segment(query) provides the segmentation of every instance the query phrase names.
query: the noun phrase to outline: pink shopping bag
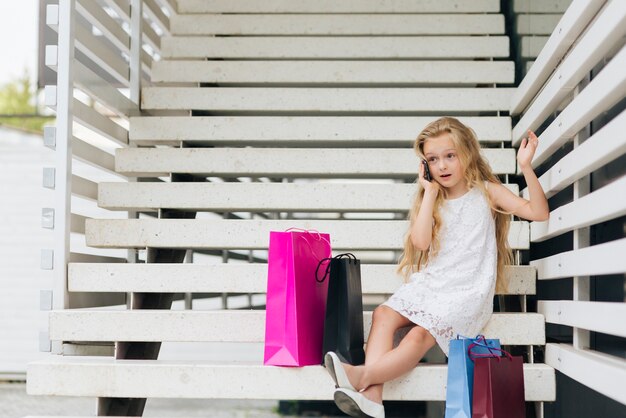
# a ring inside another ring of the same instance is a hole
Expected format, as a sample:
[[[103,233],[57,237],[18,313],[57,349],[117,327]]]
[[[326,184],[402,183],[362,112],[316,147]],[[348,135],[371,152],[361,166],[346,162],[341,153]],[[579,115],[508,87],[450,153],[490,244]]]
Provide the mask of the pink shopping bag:
[[[290,366],[319,365],[322,360],[322,347],[328,280],[320,282],[316,279],[316,270],[321,259],[331,257],[330,235],[312,231],[289,231],[283,232],[271,231],[269,244],[264,365]]]

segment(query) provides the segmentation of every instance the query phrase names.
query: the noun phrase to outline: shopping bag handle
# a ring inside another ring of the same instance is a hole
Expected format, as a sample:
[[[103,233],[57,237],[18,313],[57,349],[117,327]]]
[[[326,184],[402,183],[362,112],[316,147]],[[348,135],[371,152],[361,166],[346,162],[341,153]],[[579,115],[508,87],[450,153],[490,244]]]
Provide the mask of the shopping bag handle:
[[[315,277],[318,283],[323,283],[325,279],[329,276],[330,271],[331,261],[333,258],[336,259],[347,258],[350,264],[353,260],[355,264],[359,261],[352,253],[343,253],[334,257],[330,257],[320,260],[316,269]],[[327,261],[327,265],[324,274],[324,276],[320,279],[318,274],[320,266],[322,265],[324,261]]]
[[[484,346],[481,344],[476,343],[472,343],[468,348],[468,355],[472,361],[478,358],[495,358],[500,359],[504,356],[499,355],[495,355],[491,350],[497,351],[506,356],[509,360],[513,360],[512,355],[507,351],[500,348],[492,347],[489,348],[490,354],[480,354],[472,352],[472,349],[477,346]]]
[[[288,232],[292,230],[304,232],[310,235],[313,235],[315,240],[320,241],[325,241],[328,246],[330,251],[331,244],[328,239],[322,237],[320,233],[316,230],[310,230],[292,227],[285,230],[284,232]],[[304,236],[300,235],[300,236],[308,245],[311,252],[318,262],[321,262],[320,258],[318,258],[309,241]],[[317,234],[317,237],[314,236]]]
[[[484,335],[480,334],[478,334],[475,338],[463,336],[463,335],[457,333],[456,339],[463,339],[472,340],[472,342],[473,346],[471,347],[477,346],[485,348],[491,353],[493,353],[494,352],[490,350],[496,349],[495,347],[489,346]]]

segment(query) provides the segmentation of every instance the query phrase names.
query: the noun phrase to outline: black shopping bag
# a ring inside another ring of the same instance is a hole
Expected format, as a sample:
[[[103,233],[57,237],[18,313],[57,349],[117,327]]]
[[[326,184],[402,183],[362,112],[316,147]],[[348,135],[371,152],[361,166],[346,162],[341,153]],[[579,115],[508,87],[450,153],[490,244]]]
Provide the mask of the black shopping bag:
[[[323,354],[329,351],[334,351],[342,361],[354,365],[363,364],[365,360],[364,345],[363,315],[360,261],[352,253],[345,253],[321,261],[318,267],[326,264],[326,272],[322,280],[328,278],[329,282],[324,326],[323,349]]]

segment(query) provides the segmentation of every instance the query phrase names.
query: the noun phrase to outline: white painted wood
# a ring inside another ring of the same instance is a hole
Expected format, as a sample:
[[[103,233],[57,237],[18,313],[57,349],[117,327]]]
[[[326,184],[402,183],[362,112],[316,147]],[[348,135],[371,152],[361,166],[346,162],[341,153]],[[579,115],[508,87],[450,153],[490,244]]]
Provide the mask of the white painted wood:
[[[560,14],[524,14],[516,16],[516,30],[518,35],[551,35],[561,19],[562,15]]]
[[[450,84],[454,85],[484,83],[514,83],[514,61],[416,61],[412,62],[392,61],[291,61],[287,62],[265,61],[156,61],[153,66],[152,82],[200,82],[217,83],[221,85],[244,84],[336,84],[429,84],[433,85]]]
[[[166,341],[189,342],[263,342],[265,337],[265,311],[253,310],[192,311],[162,310],[85,310],[74,309],[50,312],[50,340],[55,341]],[[544,315],[532,313],[495,313],[481,332],[488,338],[499,338],[502,344],[513,345],[545,345]],[[372,312],[364,312],[364,335],[367,342],[371,326]]]
[[[101,77],[88,68],[80,62],[76,60],[75,64],[75,83],[80,89],[93,97],[119,116],[126,118],[132,113],[138,111],[138,106],[131,101],[114,87]]]
[[[95,247],[120,248],[137,248],[144,247],[167,248],[267,249],[269,231],[283,231],[291,227],[328,232],[331,236],[331,243],[334,250],[344,249],[355,250],[396,250],[401,248],[404,235],[408,227],[408,221],[389,221],[371,220],[367,221],[305,220],[284,220],[268,221],[246,220],[208,220],[202,219],[192,220],[170,219],[121,219],[111,220],[91,219],[86,222],[86,235],[87,245]],[[525,249],[529,248],[529,227],[527,222],[516,221],[511,223],[509,234],[510,248]]]
[[[76,175],[71,175],[71,194],[82,197],[90,200],[97,201],[97,183]]]
[[[172,34],[177,35],[252,35],[256,36],[307,35],[498,35],[504,34],[504,16],[500,14],[404,14],[398,15],[390,14],[378,15],[356,14],[333,14],[303,15],[286,14],[276,15],[255,14],[251,15],[191,14],[181,14],[172,17]]]
[[[399,212],[408,211],[417,189],[416,184],[379,183],[258,183],[118,183],[99,183],[98,192],[98,205],[103,208],[117,210],[155,211],[159,208],[193,209],[199,211],[284,211],[329,212],[354,211],[363,212]]]
[[[86,19],[89,23],[93,25],[114,45],[122,52],[128,54],[130,50],[130,38],[119,23],[107,13],[105,11],[100,4],[86,0],[77,0],[76,5],[76,9],[80,15]]]
[[[578,382],[622,404],[626,404],[626,392],[623,387],[623,383],[626,379],[626,361],[621,358],[590,350],[578,350],[567,344],[551,344],[546,344],[546,363],[557,370]]]
[[[626,110],[617,116],[568,154],[556,163],[538,179],[547,197],[551,197],[575,181],[585,176],[626,153],[626,141],[620,140],[626,129]],[[529,193],[527,187],[523,192],[524,197],[528,199]]]
[[[100,113],[93,108],[88,106],[76,99],[74,99],[72,115],[75,121],[77,121],[117,144],[118,145],[124,145],[128,143],[128,131],[120,125],[111,120],[110,118]]]
[[[626,96],[626,75],[623,70],[626,65],[626,47],[624,47],[603,69],[572,101],[539,136],[539,144],[532,165],[536,167],[547,159],[550,155],[573,137],[596,117],[610,108]]]
[[[549,37],[545,36],[522,36],[520,41],[521,49],[521,57],[528,59],[536,59],[539,55],[546,44]]]
[[[614,219],[626,214],[626,204],[623,199],[616,199],[616,196],[626,196],[626,175],[609,184],[572,202],[554,209],[550,214],[550,220],[543,222],[532,222],[530,227],[531,233],[531,241],[540,242],[568,231],[600,223],[607,220]]]
[[[28,370],[27,393],[36,395],[121,397],[252,399],[332,399],[334,386],[323,366],[293,367],[270,367],[260,365],[261,361],[253,364],[214,365],[199,361],[189,364],[179,362],[171,363],[155,360],[118,360],[98,358],[68,358],[59,357],[44,361],[31,363]],[[385,388],[385,400],[445,400],[447,365],[424,365],[417,367],[406,375],[387,384]],[[525,396],[528,401],[552,401],[556,398],[554,369],[544,364],[524,364]]]
[[[562,13],[566,11],[572,2],[572,0],[513,0],[513,10],[517,13]]]
[[[160,7],[155,0],[142,0],[144,6],[144,10],[149,17],[153,23],[157,25],[161,31],[166,32],[170,30],[170,18],[162,11]]]
[[[562,300],[556,301],[545,301],[539,300],[537,307],[538,312],[544,315],[547,323],[551,323],[575,327],[621,337],[626,337],[626,307],[626,303],[620,302],[594,302]]]
[[[100,69],[105,71],[118,82],[128,87],[129,67],[117,51],[110,47],[100,38],[93,35],[91,31],[82,25],[78,24],[75,29],[76,33],[76,49],[83,53],[96,63]]]
[[[380,37],[205,37],[178,37],[162,37],[162,53],[164,58],[203,58],[207,57],[260,59],[265,58],[317,59],[321,58],[364,59],[385,58],[389,59],[408,58],[422,59],[437,58],[509,58],[509,38],[505,36],[473,37],[466,36]]]
[[[303,112],[421,112],[454,111],[473,112],[506,110],[513,90],[509,88],[347,88],[283,88],[279,89],[263,88],[217,88],[149,87],[142,90],[142,109],[183,110],[188,109],[219,111]]]
[[[116,172],[139,176],[154,176],[166,173],[176,172],[228,177],[239,176],[315,177],[326,178],[360,177],[365,178],[416,178],[419,160],[413,151],[408,149],[299,149],[277,148],[242,148],[134,149],[117,149],[116,156]],[[486,149],[481,150],[495,174],[515,173],[515,153],[513,149]]]
[[[70,263],[126,263],[127,260],[124,258],[111,257],[91,254],[87,254],[75,252],[71,252],[69,259]]]
[[[78,160],[86,163],[95,167],[102,168],[112,173],[115,173],[115,163],[113,155],[78,138],[74,137],[71,139],[72,147],[73,157]]]
[[[605,0],[574,0],[562,17],[545,46],[543,51],[537,58],[537,65],[527,73],[513,96],[511,103],[511,114],[516,115],[522,112],[541,89],[558,64],[572,44],[596,14],[599,9],[605,4]]]
[[[500,12],[500,3],[495,0],[423,0],[417,2],[402,0],[347,0],[340,2],[329,0],[319,0],[314,2],[303,0],[274,0],[261,2],[248,0],[235,2],[228,0],[178,0],[178,12],[182,14],[187,13],[477,13]]]
[[[352,116],[338,117],[321,116],[315,117],[246,117],[144,117],[130,118],[130,141],[138,145],[179,145],[183,139],[187,144],[243,146],[241,145],[331,147],[335,146],[368,148],[373,147],[391,147],[400,146],[411,148],[416,137],[425,126],[436,117],[356,117]],[[510,141],[511,129],[511,119],[507,117],[467,117],[461,116],[457,119],[474,129],[481,143]]]
[[[144,264],[70,263],[68,267],[68,291],[73,292],[120,292],[209,293],[218,292],[241,293],[262,293],[266,291],[267,264],[262,263],[246,264],[234,264],[230,263],[206,265],[194,264]],[[391,294],[405,281],[396,272],[396,265],[361,264],[362,294]],[[505,294],[535,294],[536,288],[535,283],[536,271],[534,267],[526,266],[506,266]]]
[[[548,257],[531,261],[530,265],[537,268],[538,275],[538,279],[542,280],[555,279],[580,275],[588,276],[595,275],[620,274],[626,271],[626,257],[619,256],[626,253],[626,239],[620,239],[611,242],[595,245],[585,248],[564,252]]]
[[[517,146],[528,129],[534,130],[545,120],[598,62],[620,43],[622,38],[626,33],[626,10],[620,2],[610,2],[591,26],[578,41],[576,45],[558,67],[554,74],[514,128],[512,137],[514,146]],[[621,68],[625,67],[618,54],[612,61]],[[584,94],[585,88],[579,97]]]

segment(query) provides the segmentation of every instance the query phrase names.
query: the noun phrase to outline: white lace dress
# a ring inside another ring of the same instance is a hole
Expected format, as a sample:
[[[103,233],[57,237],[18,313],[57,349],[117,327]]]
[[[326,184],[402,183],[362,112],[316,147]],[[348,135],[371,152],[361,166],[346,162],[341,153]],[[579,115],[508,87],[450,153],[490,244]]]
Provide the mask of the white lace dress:
[[[495,223],[486,197],[479,188],[472,188],[461,197],[445,201],[442,207],[442,226],[440,230],[440,253],[418,272],[411,275],[408,283],[404,284],[384,303],[416,324],[429,330],[447,357],[450,340],[456,337],[457,333],[466,336],[476,336],[481,330],[492,315],[497,263],[497,250],[495,234]]]

